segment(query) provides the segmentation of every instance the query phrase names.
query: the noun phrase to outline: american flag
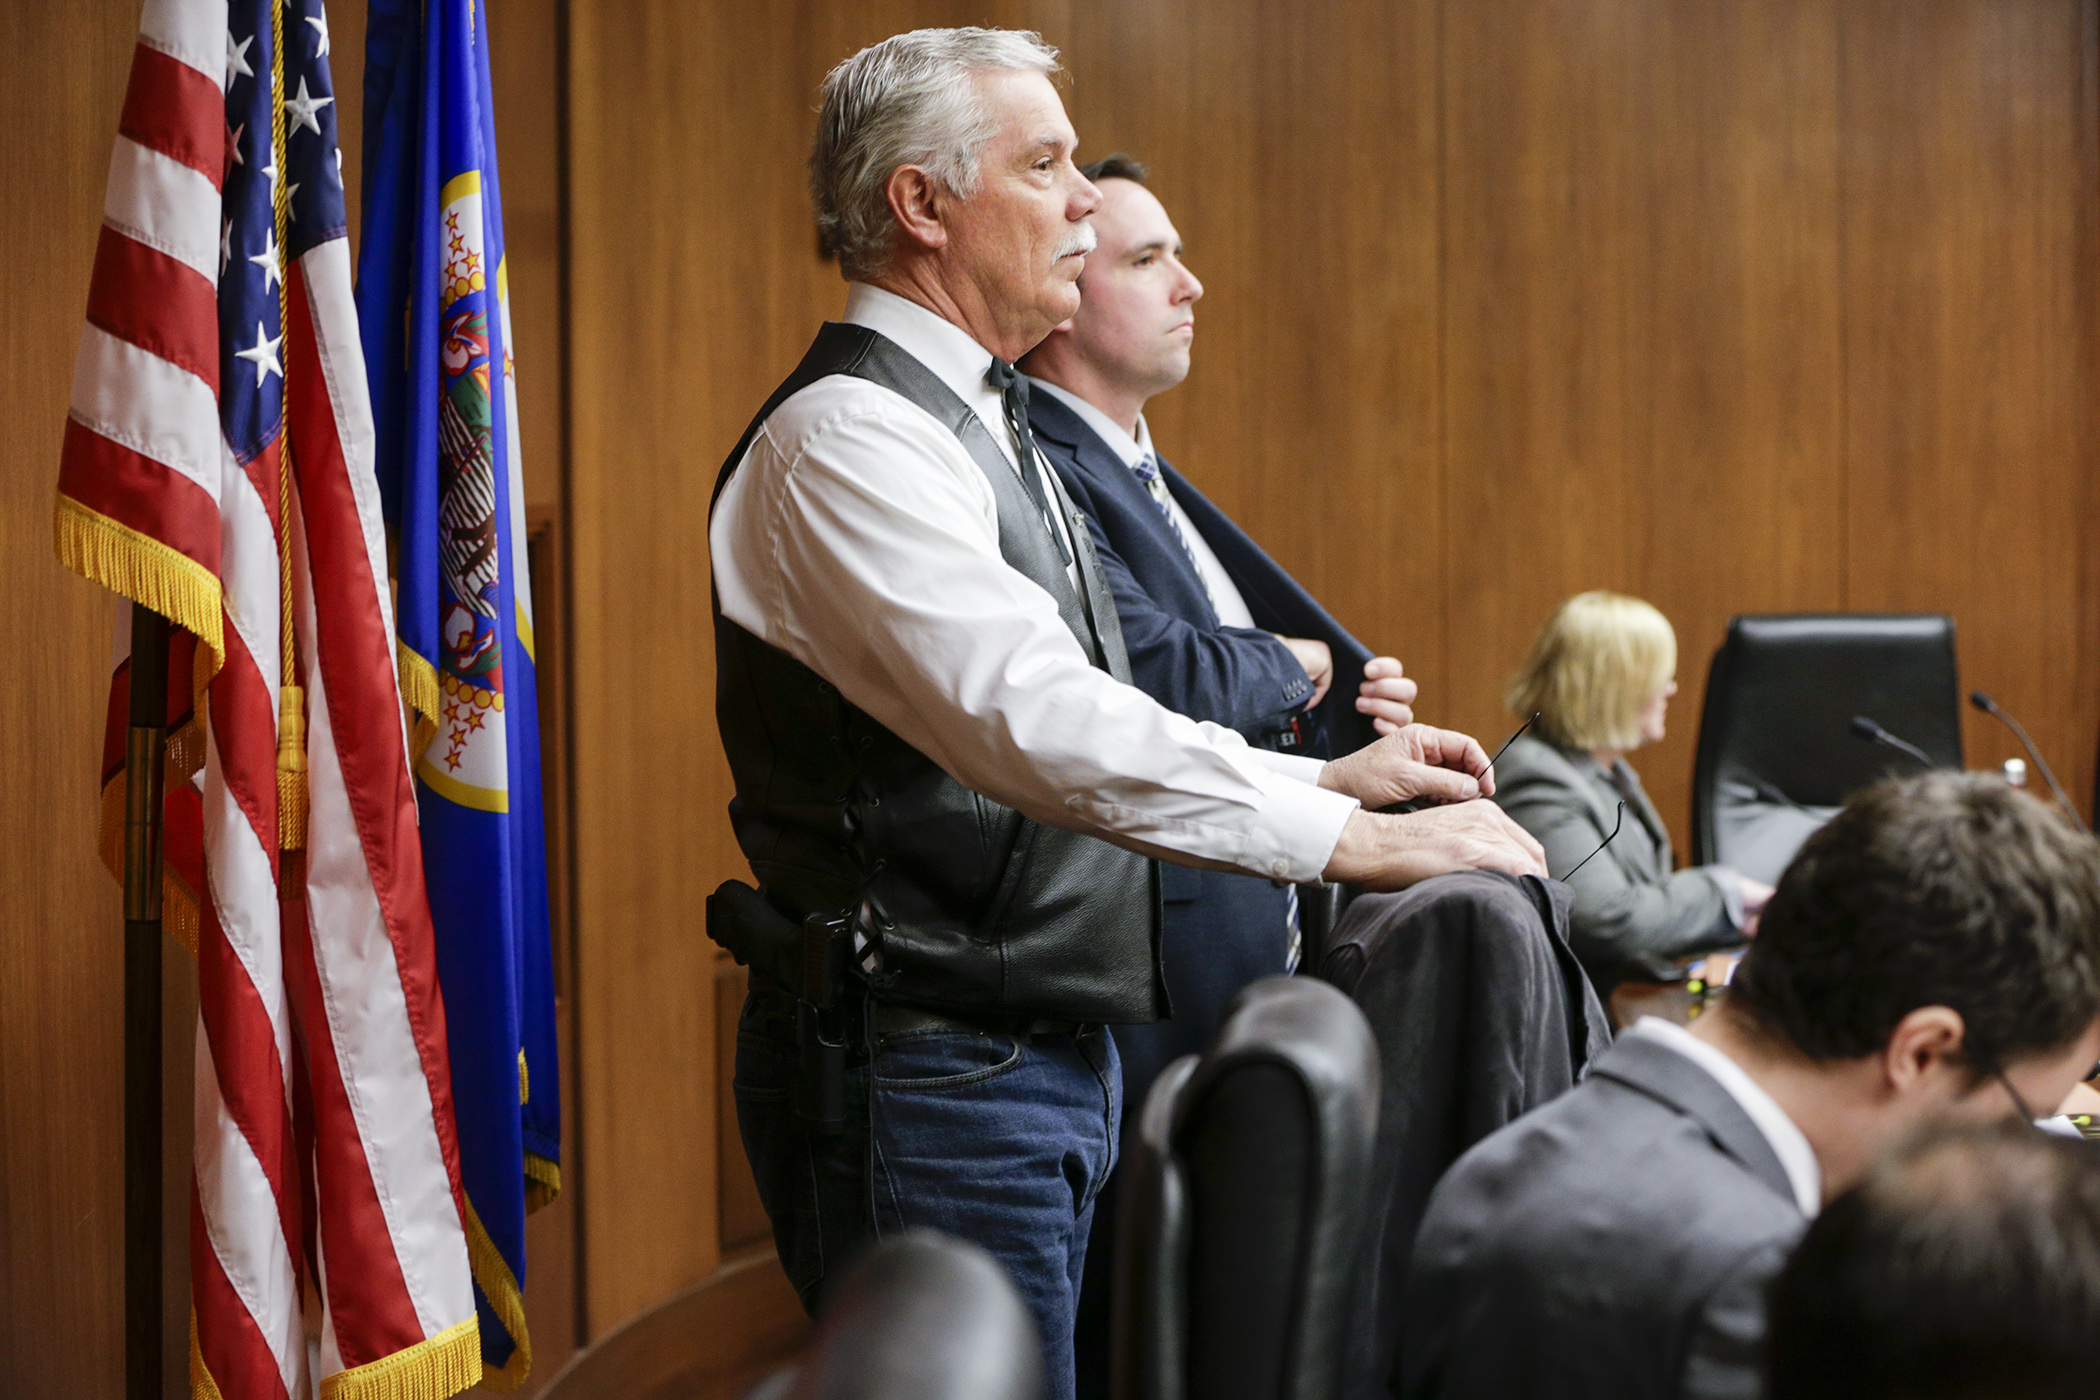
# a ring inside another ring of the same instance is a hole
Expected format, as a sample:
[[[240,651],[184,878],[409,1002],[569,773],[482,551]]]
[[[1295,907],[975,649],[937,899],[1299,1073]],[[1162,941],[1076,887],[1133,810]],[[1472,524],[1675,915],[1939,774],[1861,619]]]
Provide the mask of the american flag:
[[[446,1397],[482,1379],[446,1058],[447,1052],[400,698],[368,392],[355,318],[324,0],[147,0],[115,147],[61,465],[56,533],[65,564],[169,618],[188,634],[172,650],[175,731],[169,743],[166,918],[197,952],[200,988],[191,1241],[193,1393],[229,1397]],[[306,724],[304,792],[295,773],[300,715]],[[288,696],[287,760],[280,762],[280,705]]]

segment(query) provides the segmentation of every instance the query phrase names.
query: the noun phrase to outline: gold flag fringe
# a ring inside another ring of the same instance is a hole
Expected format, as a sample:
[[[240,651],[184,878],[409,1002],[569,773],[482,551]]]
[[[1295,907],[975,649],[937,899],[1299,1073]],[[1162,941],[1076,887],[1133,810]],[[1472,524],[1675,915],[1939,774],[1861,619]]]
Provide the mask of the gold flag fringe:
[[[536,1153],[526,1151],[523,1155],[523,1168],[525,1179],[525,1201],[528,1215],[552,1203],[560,1194],[562,1187],[561,1171],[558,1164]]]
[[[440,689],[434,665],[403,643],[397,642],[397,665],[402,700],[414,719],[410,753],[411,766],[418,762],[436,733],[442,713]]]
[[[321,1400],[448,1400],[481,1381],[483,1370],[477,1320],[472,1316],[415,1346],[324,1379],[320,1385]]]
[[[495,1391],[511,1391],[519,1387],[530,1374],[532,1358],[528,1327],[520,1285],[474,1210],[471,1199],[466,1199],[465,1221],[469,1256],[474,1279],[514,1343],[513,1354],[502,1369],[482,1364],[481,1385]]]
[[[68,568],[157,613],[196,636],[209,658],[195,681],[199,689],[218,671],[224,651],[221,583],[210,570],[171,547],[67,497],[59,495],[55,517],[55,540],[58,559]]]

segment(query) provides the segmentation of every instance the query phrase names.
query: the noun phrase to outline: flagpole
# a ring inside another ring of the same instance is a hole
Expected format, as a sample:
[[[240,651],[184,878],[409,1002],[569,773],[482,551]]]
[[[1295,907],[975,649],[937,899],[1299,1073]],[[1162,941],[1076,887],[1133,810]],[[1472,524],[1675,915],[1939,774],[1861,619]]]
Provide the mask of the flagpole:
[[[133,603],[126,770],[124,869],[124,1164],[126,1394],[129,1400],[156,1400],[160,1393],[163,1331],[162,1294],[162,983],[161,852],[167,712],[169,625],[163,616]]]

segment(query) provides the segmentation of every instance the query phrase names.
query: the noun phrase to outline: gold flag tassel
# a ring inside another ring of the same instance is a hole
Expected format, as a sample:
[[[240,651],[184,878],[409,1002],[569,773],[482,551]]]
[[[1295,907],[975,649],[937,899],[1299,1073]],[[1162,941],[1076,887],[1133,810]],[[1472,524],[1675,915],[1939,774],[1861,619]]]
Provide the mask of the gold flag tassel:
[[[279,804],[279,847],[284,852],[303,850],[306,845],[308,804],[306,730],[303,687],[285,684],[280,690],[279,741],[277,765]]]
[[[281,668],[277,776],[278,794],[279,896],[285,900],[299,900],[305,891],[302,853],[307,844],[308,800],[306,721],[303,689],[298,683],[291,549],[291,524],[293,464],[288,416],[279,445],[279,531],[281,619]],[[274,229],[279,258],[285,258],[289,190],[283,68],[283,5],[272,4],[273,156],[280,177],[274,181]],[[280,336],[287,336],[284,280],[280,276],[277,288],[280,311]]]

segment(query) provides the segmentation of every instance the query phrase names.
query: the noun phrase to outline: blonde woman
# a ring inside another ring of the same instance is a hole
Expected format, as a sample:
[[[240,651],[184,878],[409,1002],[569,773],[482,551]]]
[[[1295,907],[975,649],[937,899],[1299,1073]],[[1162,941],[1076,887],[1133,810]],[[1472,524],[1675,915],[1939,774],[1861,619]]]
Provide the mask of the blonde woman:
[[[1664,738],[1668,700],[1675,692],[1676,641],[1670,624],[1654,606],[1636,598],[1595,590],[1568,599],[1546,624],[1505,696],[1514,713],[1539,720],[1496,761],[1494,800],[1545,847],[1549,871],[1567,872],[1574,897],[1571,932],[1574,949],[1604,996],[1627,977],[1669,981],[1681,975],[1682,959],[1742,942],[1772,888],[1723,865],[1673,871],[1673,850],[1664,826],[1625,755],[1642,744]],[[1597,849],[1611,834],[1622,799],[1626,818],[1608,847]]]

